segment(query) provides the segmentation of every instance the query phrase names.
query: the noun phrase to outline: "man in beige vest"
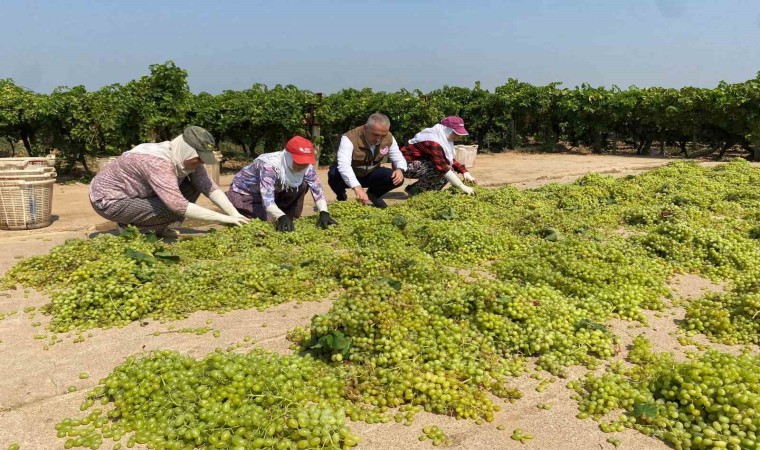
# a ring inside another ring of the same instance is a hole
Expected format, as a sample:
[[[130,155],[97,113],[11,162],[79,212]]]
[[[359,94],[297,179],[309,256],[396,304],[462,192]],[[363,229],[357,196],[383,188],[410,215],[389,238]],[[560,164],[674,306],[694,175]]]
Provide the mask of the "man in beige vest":
[[[328,183],[340,202],[347,200],[346,189],[351,188],[360,202],[382,208],[387,206],[382,197],[391,190],[403,184],[407,163],[400,151],[397,143],[390,131],[390,120],[385,114],[375,113],[368,118],[366,124],[346,132],[341,139],[337,156],[337,161],[328,171]],[[393,168],[381,167],[381,162],[389,157]]]

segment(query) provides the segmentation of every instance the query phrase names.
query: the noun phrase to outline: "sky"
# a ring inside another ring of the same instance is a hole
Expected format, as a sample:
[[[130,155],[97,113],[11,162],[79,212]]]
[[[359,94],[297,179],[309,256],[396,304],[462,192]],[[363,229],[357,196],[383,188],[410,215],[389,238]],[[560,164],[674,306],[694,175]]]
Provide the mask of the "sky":
[[[402,88],[429,91],[446,85],[472,87],[476,81],[489,90],[513,78],[536,85],[558,82],[569,89],[585,82],[595,86],[715,87],[721,80],[735,84],[755,77],[760,69],[760,0],[530,0],[498,1],[460,0],[306,1],[284,0],[215,1],[133,0],[111,1],[0,1],[0,76],[37,92],[48,93],[57,87],[83,85],[91,91],[113,83],[124,83],[150,73],[149,66],[171,60],[189,73],[188,82],[193,93],[248,89],[253,83],[292,85],[327,94],[346,88],[394,91]]]

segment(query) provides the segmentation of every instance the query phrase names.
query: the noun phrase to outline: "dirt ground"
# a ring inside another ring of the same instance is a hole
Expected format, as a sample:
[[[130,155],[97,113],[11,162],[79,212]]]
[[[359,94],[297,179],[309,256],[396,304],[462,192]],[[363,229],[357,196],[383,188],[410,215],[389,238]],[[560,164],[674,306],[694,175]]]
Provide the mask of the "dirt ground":
[[[50,345],[52,334],[45,329],[50,319],[38,312],[23,312],[29,306],[41,307],[50,301],[46,295],[21,289],[0,293],[0,313],[16,312],[0,322],[0,450],[17,441],[23,449],[61,449],[65,440],[56,438],[55,424],[64,418],[80,416],[79,406],[89,389],[129,356],[156,349],[172,349],[197,357],[240,343],[240,352],[255,346],[285,353],[290,351],[285,333],[296,326],[308,324],[312,316],[329,310],[329,301],[281,305],[265,311],[243,310],[228,313],[198,312],[183,320],[171,323],[175,329],[207,326],[220,331],[220,336],[179,333],[169,329],[170,324],[150,321],[108,330],[93,330],[85,335],[84,342],[74,343],[75,334],[59,334],[55,345]],[[362,437],[361,449],[429,449],[432,443],[417,441],[425,425],[437,424],[452,438],[456,449],[509,449],[526,448],[555,450],[614,449],[594,421],[576,419],[577,407],[564,380],[559,380],[541,393],[535,391],[538,381],[525,376],[514,381],[525,396],[514,404],[504,403],[493,424],[482,424],[422,413],[412,425],[349,423],[350,427]],[[595,155],[511,154],[479,155],[471,172],[484,187],[510,184],[524,189],[552,182],[568,182],[588,172],[622,175],[636,173],[665,164],[670,160],[659,158]],[[28,231],[0,231],[0,274],[4,272],[21,258],[47,253],[50,248],[70,238],[82,238],[113,229],[114,225],[94,213],[88,202],[86,184],[55,185],[53,204],[54,223],[47,228]],[[683,310],[673,308],[664,316],[650,316],[650,327],[629,329],[625,322],[611,324],[626,345],[640,332],[646,332],[658,350],[673,351],[682,355],[684,350],[675,339],[675,320],[683,316]],[[677,295],[690,297],[721,288],[695,276],[680,276],[671,282]],[[613,434],[619,438],[624,449],[664,449],[669,447],[659,441],[630,430]],[[524,445],[509,438],[516,427],[536,436]],[[389,194],[389,203],[405,200],[403,189]],[[335,197],[326,184],[325,168],[319,170],[330,203]],[[222,189],[226,189],[233,174],[221,176]],[[552,410],[540,410],[536,406],[540,402],[552,403]],[[186,234],[201,231],[184,226],[180,231]],[[574,369],[572,376],[579,376],[583,371]],[[80,380],[82,372],[90,376]],[[78,389],[68,393],[70,385]],[[312,211],[310,202],[305,212]]]

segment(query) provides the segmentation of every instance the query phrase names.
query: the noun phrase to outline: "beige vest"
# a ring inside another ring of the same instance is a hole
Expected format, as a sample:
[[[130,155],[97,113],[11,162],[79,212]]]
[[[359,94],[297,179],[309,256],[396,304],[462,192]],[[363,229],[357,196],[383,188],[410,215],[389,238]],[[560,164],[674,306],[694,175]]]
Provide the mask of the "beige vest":
[[[363,133],[363,126],[360,126],[347,132],[343,135],[351,141],[353,148],[352,160],[351,165],[357,177],[366,175],[376,170],[387,156],[391,145],[393,141],[393,135],[389,132],[376,147],[373,155]]]

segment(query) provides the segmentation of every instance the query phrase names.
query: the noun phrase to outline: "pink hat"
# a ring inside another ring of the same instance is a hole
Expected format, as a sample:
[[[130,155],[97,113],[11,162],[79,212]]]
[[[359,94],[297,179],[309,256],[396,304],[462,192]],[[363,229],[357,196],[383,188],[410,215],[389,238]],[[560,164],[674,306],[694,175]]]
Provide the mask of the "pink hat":
[[[299,164],[315,164],[315,154],[313,144],[308,140],[300,136],[295,136],[288,141],[285,148],[292,156],[294,161]]]
[[[464,126],[464,122],[462,118],[457,116],[448,116],[441,120],[439,123],[450,128],[458,135],[467,135],[469,134]]]

